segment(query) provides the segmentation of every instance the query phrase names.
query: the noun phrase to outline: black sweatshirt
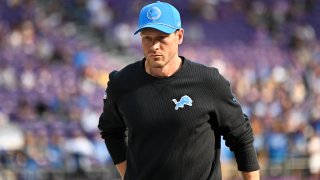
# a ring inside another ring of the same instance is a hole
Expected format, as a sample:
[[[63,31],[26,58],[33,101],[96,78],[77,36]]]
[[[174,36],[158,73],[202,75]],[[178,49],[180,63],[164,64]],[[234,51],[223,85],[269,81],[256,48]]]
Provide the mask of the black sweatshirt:
[[[226,144],[235,154],[239,171],[253,171],[259,169],[256,155],[253,145],[253,133],[248,118],[243,113],[240,105],[232,94],[229,82],[220,75],[217,69],[201,65],[181,57],[183,61],[182,67],[173,75],[167,78],[156,78],[146,73],[143,60],[130,64],[120,71],[110,73],[108,85],[104,102],[103,112],[100,117],[98,127],[115,164],[127,160],[127,167],[125,180],[214,180],[221,179],[220,158],[220,135],[226,140]],[[128,129],[128,141],[126,142],[126,131]]]

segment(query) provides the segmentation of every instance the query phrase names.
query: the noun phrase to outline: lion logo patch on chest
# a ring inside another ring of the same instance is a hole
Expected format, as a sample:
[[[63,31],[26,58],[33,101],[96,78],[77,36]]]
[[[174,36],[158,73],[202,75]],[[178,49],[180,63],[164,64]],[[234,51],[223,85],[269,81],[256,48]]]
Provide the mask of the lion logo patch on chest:
[[[178,110],[180,108],[184,108],[185,105],[192,106],[193,100],[187,95],[185,95],[181,97],[179,101],[175,100],[177,99],[173,99],[171,100],[175,103],[176,107],[175,105],[175,110]]]

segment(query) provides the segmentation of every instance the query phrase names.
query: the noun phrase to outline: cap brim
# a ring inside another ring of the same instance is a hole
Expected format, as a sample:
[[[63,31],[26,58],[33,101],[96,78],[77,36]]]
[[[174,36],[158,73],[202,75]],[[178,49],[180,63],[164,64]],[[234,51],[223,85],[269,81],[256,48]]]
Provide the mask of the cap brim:
[[[143,26],[138,29],[134,34],[135,35],[141,31],[142,30],[146,28],[152,28],[160,31],[167,34],[170,34],[176,31],[177,29],[164,25],[160,24],[147,24]]]

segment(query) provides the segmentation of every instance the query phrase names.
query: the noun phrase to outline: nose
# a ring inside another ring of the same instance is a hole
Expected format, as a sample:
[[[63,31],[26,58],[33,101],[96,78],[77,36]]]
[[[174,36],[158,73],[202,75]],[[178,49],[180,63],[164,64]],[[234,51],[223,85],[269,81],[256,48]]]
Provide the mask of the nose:
[[[160,42],[158,41],[153,41],[153,42],[150,48],[152,51],[158,50],[160,47]]]

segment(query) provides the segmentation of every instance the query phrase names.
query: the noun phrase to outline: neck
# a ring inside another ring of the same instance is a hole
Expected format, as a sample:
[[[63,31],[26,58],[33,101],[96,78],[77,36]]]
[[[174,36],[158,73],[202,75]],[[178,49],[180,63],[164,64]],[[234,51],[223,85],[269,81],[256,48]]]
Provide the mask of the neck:
[[[167,63],[167,64],[162,67],[151,67],[146,59],[145,64],[145,68],[146,72],[152,76],[157,77],[163,78],[165,77],[169,77],[171,76],[181,68],[182,64],[182,60],[181,58],[177,56],[178,57],[174,58]]]

